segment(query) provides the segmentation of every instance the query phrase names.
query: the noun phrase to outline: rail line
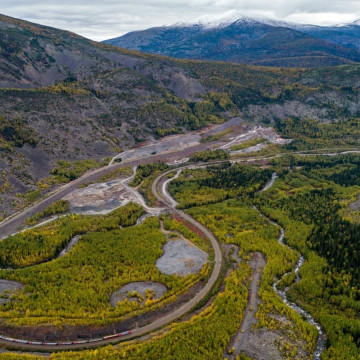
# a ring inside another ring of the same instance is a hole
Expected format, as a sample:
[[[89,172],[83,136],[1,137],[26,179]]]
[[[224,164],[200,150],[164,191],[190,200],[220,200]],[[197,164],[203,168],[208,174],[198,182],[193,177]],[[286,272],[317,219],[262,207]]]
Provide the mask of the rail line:
[[[64,342],[43,342],[30,340],[18,339],[0,335],[0,344],[15,348],[30,350],[53,351],[81,349],[91,347],[95,347],[107,344],[119,342],[121,340],[127,340],[144,335],[159,329],[184,315],[193,309],[210,291],[219,277],[221,268],[223,261],[221,250],[217,240],[211,231],[191,217],[181,211],[175,209],[176,203],[170,196],[166,190],[166,185],[160,189],[165,192],[159,194],[156,186],[160,179],[161,179],[173,170],[164,173],[157,177],[153,183],[153,188],[154,194],[161,203],[169,210],[174,212],[179,216],[193,225],[209,239],[214,250],[214,263],[213,270],[205,286],[190,300],[175,310],[169,313],[150,324],[139,328],[131,329],[120,333],[112,334],[99,338],[95,338]],[[191,167],[191,165],[185,167]]]
[[[0,343],[7,346],[26,349],[46,351],[69,350],[98,346],[117,342],[121,339],[130,339],[141,336],[156,330],[166,325],[182,316],[188,312],[199,302],[205,297],[215,283],[219,275],[223,259],[219,245],[214,235],[204,226],[187,214],[175,208],[176,202],[167,191],[167,184],[174,178],[166,180],[161,189],[162,193],[160,196],[156,186],[162,178],[176,169],[172,169],[163,173],[156,178],[152,185],[153,192],[157,199],[171,211],[175,213],[182,218],[192,224],[208,238],[213,246],[215,255],[213,271],[207,283],[197,295],[189,301],[171,313],[146,326],[98,338],[74,341],[70,342],[42,342],[12,338],[0,335]],[[123,167],[149,163],[156,161],[165,161],[169,154],[163,154],[124,163],[111,165],[93,171],[70,183],[65,185],[51,193],[44,199],[7,219],[0,223],[0,229],[2,236],[6,235],[14,230],[27,218],[42,210],[56,201],[60,199],[82,184],[96,179],[116,169]],[[315,155],[332,156],[351,153],[360,153],[357,149],[348,151],[329,153],[309,153],[299,152],[298,155],[303,156]],[[286,153],[268,157],[264,156],[233,160],[231,162],[246,162],[260,160],[272,159],[284,155],[289,155]],[[205,167],[231,161],[232,160],[223,160],[200,165],[188,165],[178,168],[176,177],[182,169],[188,168]],[[317,327],[320,332],[321,326],[307,313],[302,309],[302,314],[307,317],[308,321]],[[319,350],[321,346],[321,340],[319,335],[317,350],[314,355],[314,359],[319,359],[322,350]],[[185,149],[174,153],[180,156],[188,155],[190,149]],[[284,302],[296,311],[298,306],[289,302],[283,298]],[[274,290],[281,296],[275,285],[274,283]],[[299,264],[296,274],[298,273],[301,264]]]

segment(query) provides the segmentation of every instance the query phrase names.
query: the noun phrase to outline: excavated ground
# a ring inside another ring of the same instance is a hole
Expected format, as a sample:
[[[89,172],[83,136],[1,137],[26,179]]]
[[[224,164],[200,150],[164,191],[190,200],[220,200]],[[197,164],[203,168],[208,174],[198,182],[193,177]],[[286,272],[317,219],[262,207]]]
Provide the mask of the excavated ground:
[[[156,262],[156,267],[163,273],[170,275],[174,275],[185,276],[191,274],[198,273],[206,262],[208,257],[208,254],[198,248],[190,242],[179,238],[175,240],[169,240],[163,247],[163,254]]]
[[[85,188],[76,189],[66,196],[64,199],[69,201],[70,206],[69,208],[70,212],[84,214],[106,214],[117,208],[126,204],[131,201],[137,202],[135,196],[127,191],[119,179],[107,182],[89,185]]]

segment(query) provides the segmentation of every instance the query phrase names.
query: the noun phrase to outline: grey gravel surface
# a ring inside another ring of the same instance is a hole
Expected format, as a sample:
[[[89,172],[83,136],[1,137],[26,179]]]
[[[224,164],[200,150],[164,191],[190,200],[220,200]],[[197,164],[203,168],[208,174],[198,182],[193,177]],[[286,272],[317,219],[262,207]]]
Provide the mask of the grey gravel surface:
[[[169,275],[174,275],[185,276],[189,274],[198,273],[201,269],[206,261],[208,256],[205,252],[201,250],[191,243],[181,239],[174,240],[176,241],[171,240],[166,243],[163,248],[164,253],[156,262],[156,267],[163,273]]]

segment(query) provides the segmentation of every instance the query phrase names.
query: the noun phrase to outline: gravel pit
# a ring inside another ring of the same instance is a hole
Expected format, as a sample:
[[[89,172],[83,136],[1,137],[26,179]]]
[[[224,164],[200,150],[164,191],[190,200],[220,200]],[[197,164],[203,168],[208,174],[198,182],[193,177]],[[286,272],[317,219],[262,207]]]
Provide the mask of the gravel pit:
[[[156,268],[163,273],[169,275],[174,275],[185,276],[191,274],[198,273],[201,269],[207,260],[208,254],[198,248],[190,242],[182,239],[169,240],[163,247],[163,254],[156,262]]]
[[[150,290],[152,299],[157,299],[163,296],[167,289],[167,287],[161,283],[151,282],[133,282],[124,286],[120,289],[114,292],[111,297],[110,302],[114,308],[117,304],[117,303],[126,299],[129,301],[136,301],[140,304],[144,303],[147,298],[147,294]]]
[[[126,190],[121,182],[123,180],[113,180],[107,182],[89,185],[85,188],[76,189],[64,198],[64,199],[69,201],[69,208],[70,212],[81,214],[106,214],[121,206],[125,205],[130,201],[136,201],[135,197]]]

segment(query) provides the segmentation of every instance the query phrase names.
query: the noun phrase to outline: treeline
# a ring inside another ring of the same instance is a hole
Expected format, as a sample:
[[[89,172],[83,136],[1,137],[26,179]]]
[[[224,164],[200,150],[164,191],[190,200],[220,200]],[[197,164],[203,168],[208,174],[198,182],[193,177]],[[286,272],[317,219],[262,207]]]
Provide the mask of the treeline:
[[[25,222],[28,225],[33,225],[37,223],[40,219],[53,215],[66,213],[69,209],[69,202],[66,200],[60,200],[55,202],[48,207],[43,211],[27,219]]]
[[[103,359],[110,360],[120,359],[135,360],[141,359],[146,360],[170,359],[183,360],[221,360],[230,340],[231,335],[235,333],[238,328],[247,304],[248,289],[245,282],[251,271],[250,267],[243,262],[238,269],[234,271],[226,278],[224,290],[215,296],[214,300],[205,310],[186,321],[174,323],[167,327],[167,331],[151,339],[138,343],[101,347],[97,349],[72,352],[51,353],[50,360],[78,360],[82,359],[97,360]],[[16,358],[11,354],[0,354],[0,359],[5,360],[21,359],[32,360],[41,360],[38,356],[16,354]],[[246,356],[240,358],[245,360]]]
[[[136,315],[161,306],[166,302],[174,301],[179,294],[185,291],[195,283],[207,277],[210,267],[206,264],[198,274],[190,274],[184,277],[163,274],[156,268],[156,260],[163,254],[163,246],[167,240],[160,228],[158,219],[153,217],[146,219],[141,225],[119,228],[119,218],[110,220],[117,225],[102,231],[102,227],[107,219],[103,218],[96,224],[82,222],[88,232],[81,236],[80,240],[66,255],[45,263],[21,269],[11,270],[0,270],[0,278],[18,281],[26,286],[23,290],[12,296],[12,300],[0,308],[0,315],[13,325],[21,326],[45,324],[62,325],[100,325],[114,322],[129,314]],[[147,298],[143,304],[128,300],[120,301],[114,308],[110,303],[111,294],[126,284],[138,281],[152,281],[164,284],[167,288],[166,293],[159,299]],[[125,220],[122,224],[126,225],[126,221],[132,221],[133,214],[129,211],[131,207],[122,211]]]
[[[136,174],[133,180],[130,185],[134,187],[138,186],[143,180],[156,172],[159,173],[168,169],[168,165],[164,163],[149,163],[151,164],[139,165],[136,170]]]
[[[294,139],[290,144],[286,145],[286,148],[292,150],[301,150],[330,147],[359,146],[360,128],[360,119],[351,119],[339,121],[335,123],[322,123],[318,120],[306,118],[288,118],[286,119],[277,119],[275,123],[276,129],[280,132],[283,137]],[[337,118],[336,114],[333,118]]]
[[[258,187],[266,183],[270,178],[272,174],[271,170],[267,169],[261,169],[253,166],[233,164],[235,165],[229,167],[228,168],[226,164],[224,167],[215,167],[209,169],[209,176],[205,178],[200,181],[200,186],[210,187],[211,188],[222,189],[226,188],[228,189],[241,187],[245,188],[249,188],[250,191],[253,186]]]
[[[344,186],[360,185],[360,156],[356,154],[347,154],[338,156],[291,156],[290,161],[293,167],[300,166],[298,170],[299,176],[303,176],[302,181],[298,182],[292,181],[292,185],[307,185],[315,180],[321,183],[321,188],[315,189],[311,187],[298,191],[294,195],[281,198],[277,205],[285,210],[291,218],[313,226],[312,231],[308,239],[311,244],[311,248],[327,259],[330,267],[335,267],[336,271],[346,270],[352,275],[354,286],[358,287],[358,280],[360,276],[360,224],[351,222],[342,217],[340,204],[341,194],[336,193],[336,187],[331,182]],[[305,181],[309,178],[313,180]]]
[[[217,149],[215,150],[207,150],[198,152],[193,155],[189,158],[189,161],[194,162],[207,162],[213,160],[222,160],[229,159],[229,157],[230,157],[228,152],[222,149]]]
[[[90,216],[72,215],[64,217],[45,226],[30,230],[0,242],[0,257],[1,261],[23,268],[10,270],[0,270],[0,278],[18,281],[26,286],[23,290],[12,296],[12,300],[0,308],[0,317],[5,318],[15,326],[47,324],[62,325],[96,325],[114,322],[129,314],[136,315],[175,300],[177,296],[199,281],[203,280],[208,276],[211,266],[205,264],[199,273],[180,277],[176,275],[165,275],[156,268],[156,260],[163,254],[163,246],[167,240],[160,228],[158,219],[154,217],[149,218],[139,225],[135,226],[137,220],[143,213],[142,206],[131,203],[104,216]],[[141,304],[127,300],[120,301],[115,308],[110,305],[111,294],[125,285],[135,281],[152,281],[164,284],[167,288],[166,293],[159,299],[148,298]],[[179,231],[204,250],[208,250],[208,241],[191,232],[188,228],[174,219],[164,217],[165,227],[171,231]],[[45,261],[58,254],[75,235],[81,235],[79,241],[66,255],[49,261]]]
[[[6,119],[4,116],[0,115],[0,145],[3,141],[4,145],[3,149],[0,147],[0,150],[8,148],[10,150],[13,146],[17,147],[21,147],[25,144],[35,147],[38,141],[35,135],[35,133],[22,119],[18,118],[11,120]],[[4,146],[7,145],[8,147]]]
[[[267,327],[272,330],[280,331],[289,339],[301,339],[305,342],[297,341],[298,347],[295,351],[295,355],[290,355],[291,351],[285,355],[290,358],[295,358],[302,342],[303,350],[312,354],[316,343],[317,331],[298,314],[283,303],[281,299],[275,294],[272,285],[276,278],[280,278],[285,273],[293,268],[299,256],[297,252],[289,249],[278,243],[280,228],[272,224],[258,213],[248,201],[236,200],[231,200],[220,203],[188,209],[189,214],[209,228],[221,242],[238,245],[240,249],[239,256],[244,260],[250,259],[249,254],[256,251],[260,252],[266,257],[266,265],[263,272],[259,289],[259,296],[261,300],[256,317],[258,321],[255,328]],[[290,320],[286,325],[273,314],[278,314]]]
[[[360,276],[360,224],[356,223],[352,223],[342,218],[337,211],[337,207],[329,204],[328,211],[326,211],[327,216],[323,217],[320,213],[318,220],[318,225],[313,230],[309,238],[315,251],[328,260],[331,270],[339,271],[344,270],[351,274],[351,285],[359,290],[355,294],[354,301],[360,301],[360,288],[359,282]],[[345,291],[349,296],[351,292]],[[359,304],[359,312],[360,310],[360,302]]]
[[[87,171],[91,169],[99,167],[107,163],[100,163],[96,161],[91,159],[86,160],[81,160],[70,162],[63,160],[59,160],[56,167],[51,170],[50,174],[56,179],[56,183],[66,183],[76,179],[82,175]]]
[[[136,174],[130,185],[135,187],[138,186],[138,191],[144,198],[146,202],[150,207],[156,205],[157,200],[155,196],[152,191],[152,184],[156,177],[162,172],[168,169],[170,167],[164,163],[150,163],[152,164],[140,165],[137,168]]]
[[[324,179],[337,168],[336,172],[347,166],[342,157],[324,157],[308,158],[298,157],[299,162],[294,162],[291,172],[284,171],[271,189],[258,195],[259,206],[262,210],[285,227],[286,242],[291,246],[298,249],[305,255],[306,259],[300,271],[301,281],[290,288],[289,295],[293,301],[297,302],[317,319],[324,328],[327,336],[327,347],[322,355],[322,359],[332,359],[353,360],[357,359],[360,352],[359,332],[360,324],[358,317],[360,313],[359,262],[360,241],[359,237],[360,227],[359,223],[351,223],[342,217],[344,200],[354,193],[358,193],[358,187],[344,187]],[[321,166],[321,161],[333,163],[333,166]],[[296,168],[300,162],[307,162],[302,168]],[[309,172],[304,168],[314,161],[313,167],[309,166]]]
[[[246,194],[252,194],[264,186],[271,176],[271,171],[267,169],[262,169],[252,166],[226,163],[224,164],[216,165],[202,169],[184,170],[178,178],[169,183],[169,191],[179,203],[179,207],[184,208],[217,202],[232,198]]]
[[[320,181],[324,180],[331,181],[343,186],[349,186],[360,185],[360,154],[353,153],[344,154],[335,156],[317,155],[309,155],[305,156],[297,155],[290,155],[272,160],[272,164],[276,165],[293,167],[301,167],[303,168],[299,171],[306,176],[310,175],[313,178]]]
[[[310,248],[314,250],[321,256],[327,259],[331,270],[333,266],[335,271],[345,270],[352,275],[353,285],[360,289],[358,281],[360,277],[360,224],[355,224],[343,219],[339,213],[341,208],[336,195],[333,189],[328,188],[326,189],[317,189],[302,193],[289,197],[287,201],[280,205],[292,218],[312,226],[312,230],[308,238]],[[359,293],[354,300],[360,300],[360,291]]]

